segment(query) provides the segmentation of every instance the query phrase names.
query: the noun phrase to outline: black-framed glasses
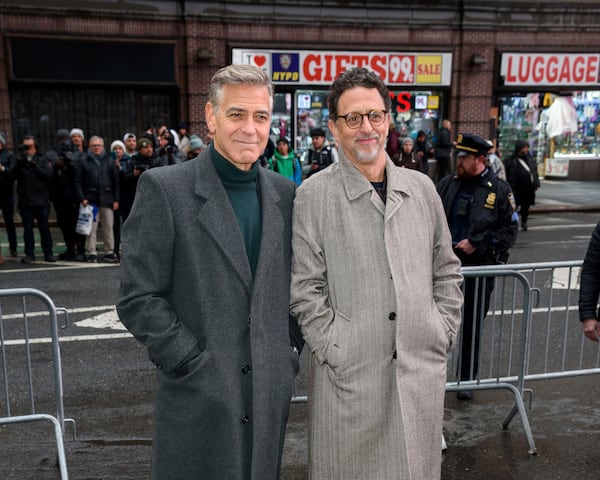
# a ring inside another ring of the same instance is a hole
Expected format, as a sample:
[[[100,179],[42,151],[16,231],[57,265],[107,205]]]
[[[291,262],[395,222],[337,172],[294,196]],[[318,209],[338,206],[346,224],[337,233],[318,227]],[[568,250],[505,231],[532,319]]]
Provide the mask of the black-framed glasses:
[[[384,123],[386,115],[389,112],[386,110],[372,110],[364,114],[356,112],[352,112],[345,115],[339,115],[335,118],[338,119],[343,118],[347,126],[352,129],[356,129],[360,128],[363,123],[363,119],[366,115],[369,119],[369,123],[373,126],[378,126]]]

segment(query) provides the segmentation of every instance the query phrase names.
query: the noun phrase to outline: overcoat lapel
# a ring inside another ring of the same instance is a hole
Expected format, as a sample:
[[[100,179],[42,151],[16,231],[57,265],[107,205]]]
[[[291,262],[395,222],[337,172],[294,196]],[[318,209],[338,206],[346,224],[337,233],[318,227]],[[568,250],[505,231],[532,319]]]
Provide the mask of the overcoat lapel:
[[[385,223],[389,222],[399,210],[404,200],[404,196],[410,195],[406,188],[403,181],[401,168],[394,165],[389,158],[386,165],[387,177],[388,181],[387,188],[387,198],[385,214]]]
[[[246,289],[250,294],[252,285],[252,276],[244,244],[236,217],[221,180],[209,156],[210,149],[206,149],[197,162],[195,186],[195,193],[199,197],[198,218],[206,233],[212,236],[216,244],[222,250],[224,255],[230,262],[236,274],[240,276]]]
[[[259,167],[258,176],[262,222],[262,230],[260,251],[255,280],[256,289],[260,288],[263,282],[269,282],[269,277],[268,273],[275,254],[281,251],[284,232],[284,222],[279,204],[280,197],[270,181],[265,170]]]

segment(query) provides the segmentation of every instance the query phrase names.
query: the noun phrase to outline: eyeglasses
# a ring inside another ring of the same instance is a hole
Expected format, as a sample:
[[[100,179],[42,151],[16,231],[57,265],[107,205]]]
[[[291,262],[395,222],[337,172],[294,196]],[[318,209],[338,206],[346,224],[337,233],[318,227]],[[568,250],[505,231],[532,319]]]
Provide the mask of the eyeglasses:
[[[103,147],[103,145],[101,144],[93,144],[89,146],[93,148],[98,147]]]
[[[338,115],[335,119],[344,119],[347,126],[352,129],[356,129],[360,128],[363,123],[363,119],[366,115],[369,119],[369,123],[373,126],[378,126],[384,123],[386,115],[389,112],[386,110],[372,110],[369,112],[364,114],[356,112],[352,112],[346,115]]]

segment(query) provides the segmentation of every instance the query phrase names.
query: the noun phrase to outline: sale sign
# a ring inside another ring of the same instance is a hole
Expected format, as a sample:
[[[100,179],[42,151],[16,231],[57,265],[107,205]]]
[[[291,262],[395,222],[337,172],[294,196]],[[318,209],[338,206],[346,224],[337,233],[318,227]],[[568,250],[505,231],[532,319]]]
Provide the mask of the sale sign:
[[[532,86],[573,86],[596,85],[600,84],[600,54],[550,54],[528,53],[503,53],[501,59],[501,67],[500,74],[503,85]]]
[[[344,71],[352,67],[365,67],[376,73],[388,86],[450,86],[451,77],[452,53],[431,53],[421,54],[417,52],[398,53],[394,52],[330,51],[283,51],[260,49],[247,49],[233,48],[232,53],[232,63],[252,64],[262,68],[269,73],[274,84],[329,85]]]

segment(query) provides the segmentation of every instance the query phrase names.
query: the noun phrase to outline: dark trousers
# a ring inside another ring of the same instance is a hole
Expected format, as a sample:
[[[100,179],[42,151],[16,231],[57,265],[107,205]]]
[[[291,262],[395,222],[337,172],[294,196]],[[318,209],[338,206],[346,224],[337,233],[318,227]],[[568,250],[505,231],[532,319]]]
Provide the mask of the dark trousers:
[[[115,210],[114,213],[113,231],[114,243],[114,252],[117,257],[121,256],[120,255],[121,231],[121,219],[122,217],[119,210]]]
[[[436,165],[434,182],[437,184],[440,180],[450,173],[450,161],[449,157],[437,157],[436,160]]]
[[[525,203],[520,205],[520,207],[519,211],[521,219],[521,223],[522,225],[526,225],[528,220],[530,204],[529,203]]]
[[[49,214],[49,205],[41,207],[21,207],[20,210],[24,231],[23,235],[25,247],[25,256],[35,257],[34,222],[34,218],[37,224],[40,234],[42,250],[45,257],[52,255],[53,244],[48,222]]]
[[[459,369],[461,381],[472,380],[477,379],[479,364],[480,336],[482,323],[489,310],[490,299],[494,286],[494,277],[480,277],[478,278],[465,278],[462,334],[461,356]]]
[[[78,217],[78,205],[68,203],[54,202],[54,206],[57,219],[57,223],[62,233],[67,252],[71,253],[75,253],[77,244],[77,235],[75,230]]]
[[[16,252],[17,248],[17,239],[16,228],[14,220],[14,195],[7,195],[0,197],[0,208],[1,208],[6,230],[8,238],[9,246],[10,250]]]

